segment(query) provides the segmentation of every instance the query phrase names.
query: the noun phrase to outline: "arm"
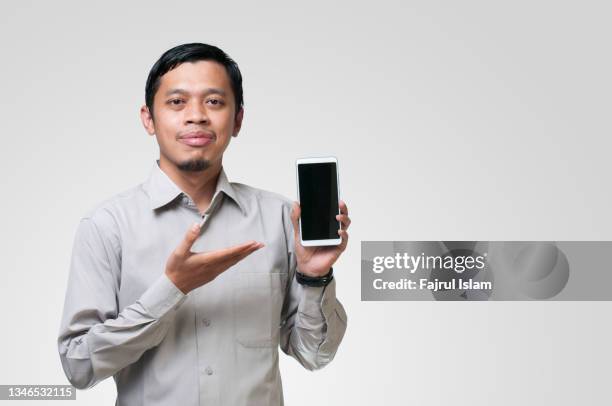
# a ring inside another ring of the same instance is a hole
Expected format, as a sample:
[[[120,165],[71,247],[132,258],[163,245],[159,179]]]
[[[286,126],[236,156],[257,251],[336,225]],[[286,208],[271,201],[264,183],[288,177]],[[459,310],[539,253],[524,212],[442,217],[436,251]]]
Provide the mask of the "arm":
[[[295,205],[290,217],[288,206],[283,213],[287,240],[289,268],[289,283],[281,317],[280,346],[283,351],[294,358],[307,369],[312,370],[321,368],[328,364],[333,359],[345,333],[347,322],[346,313],[342,305],[336,298],[336,280],[334,279],[325,287],[315,287],[305,286],[298,283],[295,276],[296,269],[314,276],[325,274],[346,246],[348,235],[344,229],[340,233],[344,241],[341,246],[323,252],[312,248],[306,249],[300,245],[297,223],[299,215],[299,207]]]
[[[58,341],[58,348],[64,372],[71,384],[80,389],[91,387],[99,382],[138,360],[145,351],[159,344],[167,332],[176,310],[186,297],[164,274],[146,290],[136,302],[119,311],[117,301],[120,267],[120,255],[109,242],[104,240],[93,220],[88,217],[79,222],[74,243],[68,284]]]
[[[58,347],[63,368],[69,381],[79,389],[88,388],[135,362],[149,349],[159,345],[167,333],[178,308],[184,301],[188,292],[210,281],[242,259],[264,245],[253,241],[232,247],[195,255],[190,248],[201,232],[197,224],[190,228],[181,242],[168,259],[165,272],[148,288],[136,302],[119,311],[117,301],[119,287],[121,263],[120,244],[111,240],[112,231],[102,233],[91,218],[85,218],[79,223],[74,244],[68,286],[58,341]]]
[[[345,333],[347,322],[346,313],[342,305],[336,298],[335,290],[336,280],[334,279],[325,287],[312,287],[301,285],[295,280],[295,259],[290,259],[292,266],[289,276],[291,280],[283,309],[280,342],[281,348],[284,352],[297,360],[301,365],[310,370],[320,369],[332,361]]]

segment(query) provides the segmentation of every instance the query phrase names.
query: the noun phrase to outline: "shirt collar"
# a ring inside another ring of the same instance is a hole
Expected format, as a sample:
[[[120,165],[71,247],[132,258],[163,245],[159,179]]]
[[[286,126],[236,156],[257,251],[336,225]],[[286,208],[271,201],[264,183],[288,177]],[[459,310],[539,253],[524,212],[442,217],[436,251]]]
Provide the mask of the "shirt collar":
[[[167,175],[159,166],[159,160],[156,161],[144,186],[150,200],[151,209],[154,210],[166,205],[183,193],[183,192]],[[233,200],[239,207],[243,215],[247,215],[244,203],[240,200],[239,196],[235,189],[228,180],[223,167],[222,167],[218,178],[216,188],[211,202],[211,206],[219,192],[222,192]]]

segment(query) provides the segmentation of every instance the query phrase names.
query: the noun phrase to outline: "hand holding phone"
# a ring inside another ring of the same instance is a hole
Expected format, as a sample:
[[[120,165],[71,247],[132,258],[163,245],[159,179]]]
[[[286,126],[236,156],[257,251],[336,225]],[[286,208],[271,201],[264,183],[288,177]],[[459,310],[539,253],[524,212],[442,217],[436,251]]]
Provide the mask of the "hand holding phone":
[[[335,158],[308,158],[297,160],[296,165],[299,203],[294,201],[291,216],[294,233],[296,261],[299,272],[307,276],[318,278],[328,274],[332,266],[347,247],[349,236],[347,231],[351,222],[347,206],[339,197],[337,161]]]

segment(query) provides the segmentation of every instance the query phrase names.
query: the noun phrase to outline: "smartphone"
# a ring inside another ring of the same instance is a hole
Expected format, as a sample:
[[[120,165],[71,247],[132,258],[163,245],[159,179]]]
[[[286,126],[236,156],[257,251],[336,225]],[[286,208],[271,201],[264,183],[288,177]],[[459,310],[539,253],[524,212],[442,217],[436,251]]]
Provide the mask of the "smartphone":
[[[329,246],[338,245],[342,242],[338,232],[341,223],[336,219],[336,215],[340,214],[339,207],[340,194],[339,189],[338,163],[336,157],[320,157],[318,158],[301,158],[296,160],[297,191],[301,210],[301,215],[299,220],[300,232],[300,241],[303,246]]]

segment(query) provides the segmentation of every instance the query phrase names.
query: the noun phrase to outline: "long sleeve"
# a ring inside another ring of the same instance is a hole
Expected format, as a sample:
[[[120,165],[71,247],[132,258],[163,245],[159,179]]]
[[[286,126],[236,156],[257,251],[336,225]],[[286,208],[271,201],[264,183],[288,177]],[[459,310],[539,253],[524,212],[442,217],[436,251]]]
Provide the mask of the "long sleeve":
[[[297,266],[294,251],[293,235],[286,223],[289,269],[289,284],[281,318],[280,345],[283,351],[297,360],[301,365],[310,370],[320,369],[332,361],[341,342],[347,326],[347,316],[342,304],[336,299],[336,280],[334,279],[325,287],[310,287],[299,284],[295,277]],[[285,210],[285,220],[289,214]]]
[[[73,247],[68,284],[58,340],[58,348],[63,368],[68,380],[79,389],[87,388],[114,374],[139,359],[145,351],[159,344],[165,335],[177,308],[187,297],[163,274],[146,290],[136,302],[119,311],[117,297],[120,280],[120,249],[118,245],[111,243],[105,233],[101,233],[93,218],[83,218],[78,226]]]

